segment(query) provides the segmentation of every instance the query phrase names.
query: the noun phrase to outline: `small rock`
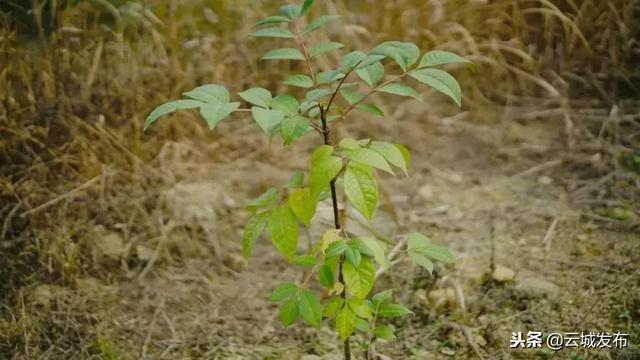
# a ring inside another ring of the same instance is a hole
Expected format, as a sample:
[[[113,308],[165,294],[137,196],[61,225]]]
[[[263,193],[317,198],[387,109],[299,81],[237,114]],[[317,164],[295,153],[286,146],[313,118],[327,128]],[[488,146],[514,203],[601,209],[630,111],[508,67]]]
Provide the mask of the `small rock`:
[[[502,265],[497,265],[494,270],[492,274],[492,278],[496,281],[501,283],[513,281],[516,275],[514,271],[513,270]]]
[[[422,186],[418,191],[418,195],[425,200],[430,200],[433,196],[433,191],[432,186],[427,184],[427,185]]]
[[[97,246],[101,253],[113,259],[117,259],[124,253],[125,249],[124,242],[122,238],[119,234],[115,233],[108,233],[102,237],[97,240]]]
[[[320,360],[321,358],[317,355],[309,354],[305,354],[300,357],[300,360]]]
[[[540,176],[538,179],[538,183],[542,185],[548,185],[552,184],[553,180],[553,179],[547,176]]]
[[[560,293],[559,287],[555,284],[551,282],[541,278],[533,276],[524,276],[517,279],[516,290],[520,292],[529,297],[545,297],[545,296],[549,299],[554,299],[558,297]]]
[[[142,245],[137,245],[136,248],[136,253],[138,258],[143,261],[148,261],[153,257],[154,251],[151,249]]]
[[[450,307],[456,307],[456,295],[454,289],[447,289],[439,289],[429,292],[428,297],[431,307],[436,309]]]

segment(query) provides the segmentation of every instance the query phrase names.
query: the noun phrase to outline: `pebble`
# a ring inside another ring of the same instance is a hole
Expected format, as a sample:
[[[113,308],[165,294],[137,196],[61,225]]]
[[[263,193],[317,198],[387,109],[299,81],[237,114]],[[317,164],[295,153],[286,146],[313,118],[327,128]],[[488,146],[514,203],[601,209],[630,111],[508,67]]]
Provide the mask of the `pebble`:
[[[518,278],[516,282],[516,290],[527,296],[532,297],[546,297],[549,299],[555,299],[559,296],[560,292],[560,288],[555,284],[539,277],[531,276],[524,276]]]
[[[515,271],[505,266],[501,265],[497,265],[494,270],[492,274],[492,278],[496,281],[501,283],[510,282],[514,280],[516,275]]]

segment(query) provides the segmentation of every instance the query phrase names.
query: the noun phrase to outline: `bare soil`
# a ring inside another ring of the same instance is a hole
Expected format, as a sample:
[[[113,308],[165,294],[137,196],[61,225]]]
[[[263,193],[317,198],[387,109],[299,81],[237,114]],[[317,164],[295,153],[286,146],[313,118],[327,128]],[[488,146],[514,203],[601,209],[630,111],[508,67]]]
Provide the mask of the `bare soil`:
[[[373,225],[386,237],[397,240],[410,231],[429,233],[434,242],[449,245],[458,259],[454,265],[438,268],[434,278],[400,260],[389,273],[383,274],[379,286],[394,287],[396,299],[405,302],[417,315],[397,321],[399,341],[377,344],[376,351],[386,359],[528,359],[554,357],[560,359],[639,359],[640,301],[640,235],[636,232],[621,229],[589,216],[571,200],[579,179],[561,155],[564,143],[561,125],[544,121],[523,122],[470,119],[466,113],[443,119],[435,117],[435,111],[410,101],[393,120],[369,120],[365,131],[344,123],[335,135],[382,138],[410,145],[413,161],[410,178],[382,175],[381,186],[386,194]],[[251,127],[240,121],[234,134],[207,145],[180,140],[167,144],[152,165],[176,177],[173,186],[163,190],[165,209],[157,214],[163,234],[153,249],[134,241],[133,235],[123,240],[103,229],[95,230],[99,262],[122,269],[122,276],[100,274],[75,280],[69,286],[39,285],[24,290],[23,310],[33,320],[47,325],[41,339],[30,339],[48,344],[38,358],[210,359],[341,359],[337,339],[326,325],[320,332],[298,324],[285,331],[279,322],[275,305],[268,302],[269,294],[280,282],[300,279],[301,270],[289,268],[263,237],[245,270],[240,257],[242,223],[248,217],[242,208],[247,199],[262,192],[266,187],[283,183],[292,171],[306,168],[308,156],[290,160],[295,151],[306,151],[318,145],[313,137],[287,150],[253,136]],[[536,349],[510,350],[509,343],[513,331],[575,332],[588,331],[630,333],[630,347],[624,351],[566,349],[556,354]],[[367,233],[366,227],[349,218],[347,228],[356,233]],[[330,227],[326,209],[320,209],[319,221]],[[135,254],[135,262],[122,254]],[[313,228],[312,237],[322,230]],[[500,274],[490,275],[495,267]]]

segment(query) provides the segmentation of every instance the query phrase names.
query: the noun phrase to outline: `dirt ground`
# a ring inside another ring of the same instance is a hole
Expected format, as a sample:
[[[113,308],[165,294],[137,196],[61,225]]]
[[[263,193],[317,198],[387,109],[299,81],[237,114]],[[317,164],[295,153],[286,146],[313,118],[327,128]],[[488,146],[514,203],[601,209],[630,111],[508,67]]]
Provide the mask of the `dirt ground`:
[[[380,286],[395,288],[395,297],[409,306],[416,315],[397,321],[399,341],[376,345],[380,359],[525,359],[546,358],[569,359],[640,359],[639,337],[640,325],[640,237],[637,232],[621,229],[588,214],[573,201],[581,188],[579,176],[562,156],[564,136],[557,122],[472,119],[465,112],[445,119],[436,115],[441,112],[411,101],[389,120],[370,120],[366,128],[346,124],[337,128],[337,135],[359,138],[375,137],[410,144],[413,160],[410,178],[382,175],[381,186],[386,193],[375,218],[376,235],[396,240],[412,230],[430,234],[434,242],[449,245],[458,259],[454,265],[438,268],[433,278],[402,260],[381,277]],[[326,325],[320,332],[298,324],[285,331],[279,322],[275,305],[269,302],[269,294],[280,282],[298,279],[303,274],[286,266],[265,237],[260,240],[246,271],[240,256],[242,223],[248,218],[242,204],[268,187],[285,182],[291,172],[307,168],[308,155],[291,160],[294,152],[311,150],[318,142],[312,137],[287,150],[256,137],[250,124],[239,119],[233,135],[205,145],[180,140],[167,143],[151,165],[174,178],[172,186],[160,190],[165,208],[155,214],[162,234],[152,249],[135,240],[138,235],[116,233],[97,227],[95,235],[98,262],[121,269],[121,275],[102,274],[76,279],[69,286],[37,285],[21,291],[21,318],[44,325],[38,339],[26,336],[22,357],[30,359],[28,342],[46,343],[46,351],[35,357],[58,359],[104,358],[109,359],[341,359],[337,339]],[[538,349],[508,349],[513,331],[574,332],[588,331],[630,334],[628,349],[621,351],[567,349],[557,353]],[[321,225],[311,231],[312,239],[331,223],[328,206],[321,207],[317,216]],[[346,223],[349,232],[368,233],[370,228],[351,215]],[[136,262],[124,254],[135,254]],[[217,131],[228,131],[224,124]]]

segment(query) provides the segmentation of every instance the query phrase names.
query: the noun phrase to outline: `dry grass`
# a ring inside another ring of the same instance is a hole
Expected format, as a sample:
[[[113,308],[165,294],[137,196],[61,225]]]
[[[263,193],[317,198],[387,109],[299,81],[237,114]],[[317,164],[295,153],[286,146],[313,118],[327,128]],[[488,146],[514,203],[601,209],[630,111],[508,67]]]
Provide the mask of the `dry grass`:
[[[84,344],[74,357],[109,356],[109,343],[102,343],[100,333],[84,329],[81,324],[93,322],[87,314],[69,315],[70,324],[50,324],[27,310],[24,290],[35,284],[48,283],[69,286],[85,275],[103,279],[138,277],[150,265],[145,250],[151,251],[156,260],[172,264],[183,261],[182,254],[162,248],[170,223],[163,194],[187,175],[208,176],[203,169],[186,168],[181,172],[164,165],[186,158],[225,162],[235,158],[254,159],[265,143],[253,136],[247,119],[238,116],[225,127],[241,139],[224,138],[222,132],[210,133],[190,114],[180,113],[153,130],[156,136],[142,136],[141,121],[153,106],[198,84],[216,82],[238,91],[253,83],[274,88],[289,65],[259,63],[256,59],[266,45],[246,38],[253,21],[273,11],[276,1],[162,1],[141,2],[83,2],[35,11],[39,32],[25,39],[5,15],[0,28],[0,194],[0,304],[0,355],[20,353],[23,357],[44,356],[52,349]],[[640,149],[639,89],[640,79],[640,4],[635,0],[589,1],[563,1],[403,0],[383,2],[376,0],[323,1],[312,11],[344,14],[344,27],[332,29],[330,37],[364,50],[381,41],[400,38],[417,43],[423,49],[452,50],[469,56],[478,65],[475,74],[458,73],[465,88],[465,114],[480,122],[504,126],[506,122],[547,122],[555,125],[562,144],[535,150],[560,161],[575,172],[578,181],[567,181],[575,204],[592,210],[590,217],[618,230],[637,229],[640,199],[640,180],[623,162]],[[122,238],[123,255],[108,260],[96,242],[113,232]],[[58,31],[48,34],[42,24],[53,15]],[[222,256],[217,245],[204,240],[206,251]],[[190,238],[208,239],[205,228]],[[65,344],[51,343],[51,339],[65,339]],[[437,104],[446,114],[447,106]],[[90,301],[81,297],[72,301]]]

